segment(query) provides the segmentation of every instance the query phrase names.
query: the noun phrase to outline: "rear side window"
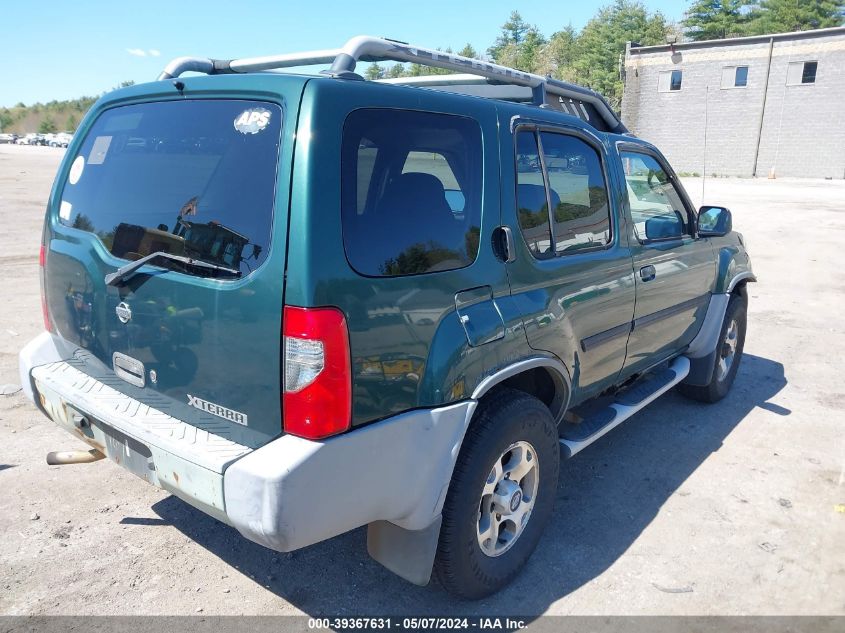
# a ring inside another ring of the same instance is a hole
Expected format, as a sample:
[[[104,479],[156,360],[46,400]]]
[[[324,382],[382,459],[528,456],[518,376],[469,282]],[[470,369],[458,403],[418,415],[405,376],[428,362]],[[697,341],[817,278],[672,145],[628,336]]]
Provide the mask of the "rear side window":
[[[71,167],[62,195],[59,220],[66,225],[96,234],[112,255],[132,261],[159,251],[194,258],[249,274],[265,260],[270,240],[282,115],[279,105],[260,102],[225,100],[188,100],[123,106],[105,111],[94,123]]]
[[[586,142],[572,135],[524,130],[516,136],[517,188],[516,196],[518,219],[523,236],[533,255],[541,259],[590,249],[607,247],[611,240],[611,224],[606,183],[600,157],[596,150]]]
[[[475,260],[478,250],[481,212],[482,152],[480,127],[472,119],[449,115],[404,110],[360,109],[348,115],[343,129],[341,198],[344,247],[350,264],[360,273],[371,276],[395,276],[421,274],[465,267]]]
[[[568,135],[542,132],[541,139],[553,207],[555,250],[560,254],[589,248],[606,246],[610,240],[610,220],[607,190],[599,155],[591,146],[578,138]]]
[[[548,204],[544,179],[536,136],[533,131],[522,131],[517,134],[516,143],[517,181],[517,210],[520,227],[526,243],[534,256],[540,258],[550,257],[554,254],[551,248],[551,239]]]

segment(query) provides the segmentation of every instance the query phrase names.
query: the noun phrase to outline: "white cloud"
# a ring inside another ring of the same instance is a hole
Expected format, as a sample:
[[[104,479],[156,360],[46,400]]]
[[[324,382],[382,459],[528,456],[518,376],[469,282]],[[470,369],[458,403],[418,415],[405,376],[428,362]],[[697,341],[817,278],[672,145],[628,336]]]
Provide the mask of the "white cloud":
[[[159,57],[161,54],[159,50],[155,49],[150,49],[149,48],[148,53],[151,57]]]
[[[125,51],[131,55],[139,57],[146,57],[147,54],[145,50],[137,48],[127,48]]]

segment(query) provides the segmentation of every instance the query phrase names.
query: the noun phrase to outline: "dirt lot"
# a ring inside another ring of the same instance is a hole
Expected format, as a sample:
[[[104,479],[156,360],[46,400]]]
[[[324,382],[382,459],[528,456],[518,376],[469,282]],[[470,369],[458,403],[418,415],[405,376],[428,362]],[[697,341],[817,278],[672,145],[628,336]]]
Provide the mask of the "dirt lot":
[[[845,321],[845,265],[845,182],[719,179],[707,181],[707,201],[724,203],[734,211],[734,225],[745,234],[760,283],[752,286],[746,354],[732,394],[718,405],[703,406],[670,393],[562,467],[555,515],[526,571],[502,594],[478,603],[456,603],[435,584],[423,589],[408,585],[367,557],[363,529],[289,555],[272,553],[108,462],[49,468],[43,459],[48,450],[83,448],[82,444],[42,417],[20,392],[0,399],[0,614],[401,614],[477,613],[482,614],[845,614],[845,385]],[[18,385],[17,351],[41,329],[37,257],[43,210],[62,150],[0,146],[0,297],[0,385]],[[699,179],[686,183],[696,203],[702,197]]]

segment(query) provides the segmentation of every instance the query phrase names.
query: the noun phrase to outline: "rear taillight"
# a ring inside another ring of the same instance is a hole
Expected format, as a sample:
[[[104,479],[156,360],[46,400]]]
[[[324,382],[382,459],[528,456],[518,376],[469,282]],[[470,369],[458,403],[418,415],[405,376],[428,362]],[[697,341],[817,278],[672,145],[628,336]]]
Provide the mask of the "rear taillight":
[[[40,247],[39,256],[39,273],[42,313],[44,326],[47,331],[52,332],[53,328],[48,308],[46,293],[46,249],[44,244],[42,243]]]
[[[348,430],[351,419],[351,366],[348,333],[345,317],[340,310],[333,308],[305,308],[285,306],[283,318],[283,356],[284,364],[283,407],[284,429],[288,433],[311,439],[323,438]]]

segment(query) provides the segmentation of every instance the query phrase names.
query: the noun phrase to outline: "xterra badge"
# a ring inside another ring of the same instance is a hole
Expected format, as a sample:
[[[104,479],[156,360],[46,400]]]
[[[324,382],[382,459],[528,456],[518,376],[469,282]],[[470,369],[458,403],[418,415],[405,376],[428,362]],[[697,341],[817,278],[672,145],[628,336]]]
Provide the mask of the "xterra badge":
[[[227,408],[204,400],[186,393],[188,400],[188,404],[193,407],[211,414],[236,423],[242,425],[246,426],[248,419],[247,415]]]
[[[234,126],[237,131],[243,134],[255,134],[265,129],[270,122],[271,112],[265,108],[255,107],[244,111],[234,120]]]

